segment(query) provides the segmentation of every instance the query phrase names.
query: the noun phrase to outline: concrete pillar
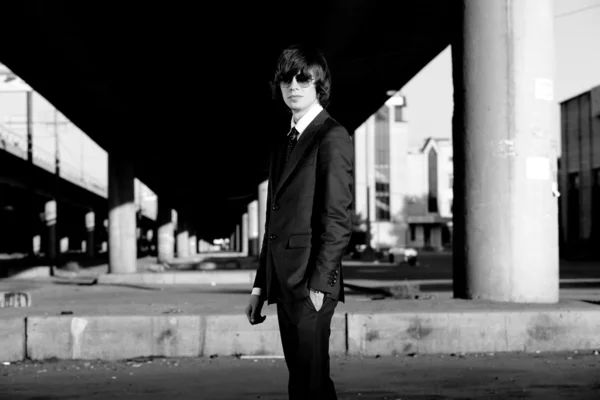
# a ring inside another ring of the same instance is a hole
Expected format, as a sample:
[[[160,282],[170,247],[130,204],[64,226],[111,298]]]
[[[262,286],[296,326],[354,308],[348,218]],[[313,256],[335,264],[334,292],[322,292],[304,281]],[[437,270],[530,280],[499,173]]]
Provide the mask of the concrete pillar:
[[[241,252],[243,256],[248,256],[249,252],[248,225],[248,213],[244,213],[242,217],[242,237],[241,235],[242,241]]]
[[[457,8],[458,27],[453,45],[454,102],[453,139],[455,167],[454,204],[454,296],[458,298],[513,302],[557,303],[559,289],[557,203],[552,190],[556,177],[556,150],[559,122],[558,107],[553,95],[555,70],[553,27],[554,16],[552,1],[522,0],[497,0],[493,1],[463,0]]]
[[[259,235],[258,220],[258,202],[259,201],[255,200],[248,204],[248,209],[247,213],[248,217],[248,229],[249,255],[253,256],[257,256],[259,252],[258,247],[259,240],[258,239]]]
[[[86,252],[87,256],[91,258],[95,256],[95,213],[92,211],[88,211],[85,216],[85,224],[86,228],[87,236],[85,244]]]
[[[108,242],[104,240],[101,244],[101,252],[103,253],[107,253],[108,251]],[[103,226],[105,230],[103,233],[104,235],[108,236],[108,225],[109,227],[108,219],[104,219],[103,222]]]
[[[206,241],[202,239],[199,241],[200,251],[201,252],[207,252],[210,250],[210,246],[209,242]]]
[[[177,248],[177,258],[185,258],[189,257],[189,233],[187,228],[187,224],[182,219],[180,215],[179,219],[178,224],[176,244]]]
[[[268,179],[259,185],[258,192],[258,253],[262,247],[262,243],[264,238],[265,230],[266,217],[266,213],[268,186]]]
[[[196,256],[198,251],[197,250],[197,239],[195,234],[190,234],[189,241],[189,255],[192,256]]]
[[[57,203],[55,200],[51,200],[45,203],[44,214],[44,218],[46,223],[47,231],[46,253],[46,257],[52,264],[56,265],[58,261],[57,258],[58,254],[57,231]]]
[[[240,224],[238,224],[236,225],[235,236],[235,251],[239,253],[240,251],[241,253],[241,239],[242,241],[241,234],[241,228]]]
[[[70,240],[69,236],[65,236],[60,239],[60,254],[67,253],[70,248]]]
[[[110,152],[109,157],[109,192],[108,196],[109,214],[108,222],[109,273],[136,273],[137,244],[136,237],[136,208],[134,200],[134,172],[132,163],[123,155]]]
[[[158,233],[157,242],[157,262],[160,264],[171,261],[174,257],[174,244],[175,240],[174,235],[174,227],[172,210],[166,203],[166,202],[159,197],[158,201],[157,220],[157,229]]]

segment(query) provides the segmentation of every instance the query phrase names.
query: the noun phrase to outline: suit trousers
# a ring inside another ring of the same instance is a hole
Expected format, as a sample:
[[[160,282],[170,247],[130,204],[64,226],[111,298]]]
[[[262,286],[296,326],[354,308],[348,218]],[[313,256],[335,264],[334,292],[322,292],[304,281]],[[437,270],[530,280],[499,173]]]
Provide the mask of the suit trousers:
[[[277,306],[278,321],[284,354],[289,373],[288,390],[290,400],[337,400],[334,384],[330,377],[329,341],[331,321],[338,301],[325,296],[322,307],[317,311],[309,296],[299,301],[286,302],[278,301]]]

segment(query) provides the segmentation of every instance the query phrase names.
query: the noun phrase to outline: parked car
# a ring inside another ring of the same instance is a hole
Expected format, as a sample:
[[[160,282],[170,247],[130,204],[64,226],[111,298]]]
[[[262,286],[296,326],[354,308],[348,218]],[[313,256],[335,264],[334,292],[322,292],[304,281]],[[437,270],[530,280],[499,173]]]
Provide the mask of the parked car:
[[[396,262],[398,263],[403,262],[408,264],[412,266],[418,266],[418,252],[415,248],[394,247],[389,249],[388,253],[389,255],[389,261],[392,263]]]

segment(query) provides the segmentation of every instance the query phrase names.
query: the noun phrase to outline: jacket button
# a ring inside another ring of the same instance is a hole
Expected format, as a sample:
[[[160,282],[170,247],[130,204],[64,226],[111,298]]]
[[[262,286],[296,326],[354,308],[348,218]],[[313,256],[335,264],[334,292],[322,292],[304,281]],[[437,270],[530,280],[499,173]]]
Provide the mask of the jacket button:
[[[276,235],[270,235],[270,240],[275,240],[276,239]]]
[[[277,211],[279,208],[279,206],[277,205],[273,205],[272,208],[273,211]]]

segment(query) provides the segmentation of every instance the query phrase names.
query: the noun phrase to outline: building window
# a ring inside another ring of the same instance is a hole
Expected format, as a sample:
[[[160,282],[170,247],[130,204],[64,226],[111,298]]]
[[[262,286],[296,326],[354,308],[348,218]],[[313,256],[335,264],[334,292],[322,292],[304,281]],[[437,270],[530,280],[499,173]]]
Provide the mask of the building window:
[[[394,112],[395,122],[404,122],[406,121],[404,113],[404,106],[402,105],[396,105],[394,108]]]
[[[390,142],[389,129],[389,110],[387,106],[383,106],[375,115],[375,130],[374,134],[375,146],[375,153],[374,157],[375,165],[375,196],[376,208],[375,217],[377,221],[390,221],[391,217],[390,208],[390,161],[389,146]]]
[[[416,239],[416,226],[413,224],[411,224],[410,227],[410,240],[414,242]]]
[[[428,203],[428,212],[433,213],[438,213],[438,176],[437,159],[438,161],[437,151],[433,148],[431,148],[428,155],[428,180],[429,184]]]

